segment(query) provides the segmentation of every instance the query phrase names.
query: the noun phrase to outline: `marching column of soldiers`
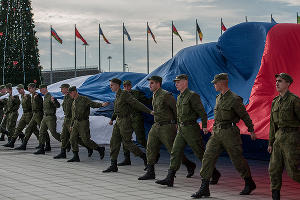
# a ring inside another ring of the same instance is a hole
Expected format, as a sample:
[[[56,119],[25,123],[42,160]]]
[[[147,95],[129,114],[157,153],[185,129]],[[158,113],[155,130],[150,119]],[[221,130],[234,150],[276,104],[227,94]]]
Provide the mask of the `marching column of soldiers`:
[[[109,124],[114,125],[110,145],[110,154],[111,164],[103,173],[118,172],[118,166],[131,165],[130,152],[141,158],[144,162],[146,173],[138,178],[138,180],[150,180],[156,178],[154,165],[159,161],[161,144],[165,146],[170,155],[170,164],[167,175],[164,179],[156,180],[157,184],[173,187],[176,172],[180,167],[181,163],[187,167],[187,179],[194,175],[196,164],[187,159],[184,153],[185,146],[189,145],[195,155],[202,163],[200,173],[202,179],[200,189],[190,196],[194,198],[209,197],[210,193],[209,185],[217,184],[221,176],[215,165],[219,155],[225,150],[228,154],[234,166],[244,180],[245,184],[239,195],[249,195],[256,187],[248,164],[242,153],[240,130],[236,124],[241,120],[246,124],[252,140],[256,139],[253,123],[243,104],[243,99],[228,88],[228,73],[216,74],[212,82],[216,91],[221,93],[216,97],[216,104],[214,110],[214,122],[210,137],[205,149],[203,143],[201,133],[207,134],[207,115],[199,95],[188,88],[188,76],[184,74],[178,75],[174,80],[175,86],[180,93],[176,101],[171,93],[161,88],[163,79],[159,76],[153,76],[148,79],[150,91],[154,93],[152,99],[147,99],[143,93],[137,90],[132,90],[132,85],[130,79],[123,82],[124,90],[121,89],[122,81],[117,78],[110,79],[110,88],[116,95],[113,115]],[[92,101],[87,97],[78,94],[77,87],[66,84],[61,84],[61,91],[64,96],[62,106],[64,113],[64,119],[61,135],[56,130],[56,109],[60,107],[60,103],[47,91],[47,85],[43,84],[39,87],[41,94],[38,93],[35,83],[30,83],[27,87],[30,94],[26,94],[22,84],[17,85],[17,90],[21,97],[21,102],[19,96],[12,93],[12,84],[0,85],[0,128],[1,134],[0,141],[5,141],[5,135],[9,141],[2,146],[13,148],[17,139],[22,139],[22,144],[15,150],[26,150],[27,144],[33,132],[40,143],[35,154],[44,154],[51,149],[50,139],[48,129],[55,139],[61,142],[61,152],[53,159],[65,159],[68,151],[73,150],[73,157],[67,162],[80,162],[79,153],[79,145],[87,148],[89,157],[93,154],[93,150],[99,151],[100,159],[104,159],[105,147],[100,146],[91,140],[89,122],[90,108],[97,108],[107,106],[108,102],[100,103]],[[271,155],[269,166],[269,173],[273,200],[279,200],[282,183],[282,175],[284,167],[293,180],[300,183],[300,98],[288,90],[294,79],[287,73],[275,74],[276,82],[276,89],[279,95],[274,98],[271,107],[268,151]],[[143,112],[154,116],[154,121],[146,141]],[[145,148],[145,154],[132,140],[132,133],[135,132],[138,143]],[[117,160],[121,146],[123,146],[124,160],[118,164]],[[23,113],[17,125],[19,106],[22,106]],[[152,103],[152,111],[147,106],[148,102]],[[197,121],[200,117],[202,122],[201,128]],[[4,97],[7,93],[9,98]]]

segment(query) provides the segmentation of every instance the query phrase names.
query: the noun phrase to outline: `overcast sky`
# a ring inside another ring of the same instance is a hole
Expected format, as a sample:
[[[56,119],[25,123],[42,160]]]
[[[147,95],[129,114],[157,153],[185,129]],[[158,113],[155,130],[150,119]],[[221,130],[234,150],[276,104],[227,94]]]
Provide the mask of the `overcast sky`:
[[[32,0],[32,5],[37,34],[39,41],[39,48],[41,64],[44,69],[50,69],[50,26],[51,24],[63,41],[62,45],[53,40],[53,69],[74,68],[74,26],[76,23],[77,28],[81,34],[89,44],[87,48],[87,65],[98,65],[98,24],[100,23],[103,31],[107,39],[111,42],[110,46],[101,39],[101,66],[104,71],[108,71],[108,62],[107,57],[112,55],[111,66],[111,71],[122,71],[122,23],[124,22],[127,30],[132,38],[132,41],[125,40],[126,58],[130,71],[146,73],[146,22],[148,21],[149,25],[157,40],[157,45],[149,36],[150,50],[150,72],[171,58],[171,21],[173,20],[176,27],[184,42],[174,35],[174,55],[181,49],[195,44],[195,19],[198,19],[198,23],[204,35],[203,43],[212,42],[217,41],[220,34],[220,20],[221,16],[225,25],[228,28],[244,21],[246,15],[249,21],[270,21],[270,14],[272,13],[275,20],[280,23],[296,23],[296,12],[300,12],[300,0],[180,0],[70,0],[53,0],[49,1],[41,0]],[[84,47],[79,39],[77,39],[77,66],[84,66]]]

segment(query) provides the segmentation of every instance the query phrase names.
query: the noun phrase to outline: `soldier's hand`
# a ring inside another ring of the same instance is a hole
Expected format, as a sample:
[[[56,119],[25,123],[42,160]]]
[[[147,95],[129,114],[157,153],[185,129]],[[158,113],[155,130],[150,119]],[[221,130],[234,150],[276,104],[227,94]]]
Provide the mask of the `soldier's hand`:
[[[205,135],[208,134],[208,129],[207,128],[203,128],[203,131]]]
[[[253,132],[251,132],[251,138],[252,140],[256,140],[256,134]]]
[[[110,119],[109,125],[113,125],[113,121],[111,120]]]
[[[109,105],[111,103],[107,102],[105,102],[101,104],[103,105],[101,106],[105,107]]]
[[[149,114],[154,115],[154,111],[150,111],[152,112]]]
[[[55,98],[53,97],[51,97],[51,101],[54,102],[55,102]]]
[[[272,151],[272,146],[268,146],[267,150],[271,155]]]

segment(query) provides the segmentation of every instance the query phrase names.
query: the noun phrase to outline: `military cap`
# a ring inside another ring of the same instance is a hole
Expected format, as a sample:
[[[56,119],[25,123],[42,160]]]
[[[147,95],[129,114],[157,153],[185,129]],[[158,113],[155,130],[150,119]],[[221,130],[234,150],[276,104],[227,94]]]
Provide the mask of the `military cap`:
[[[29,83],[27,87],[34,88],[36,88],[36,84],[34,83]]]
[[[123,80],[123,85],[132,85],[131,81],[129,80],[125,80],[124,82]]]
[[[4,86],[8,89],[11,89],[12,88],[12,84],[10,83],[8,83]]]
[[[115,83],[119,85],[123,84],[122,83],[122,81],[121,80],[117,78],[112,78],[114,79],[108,80],[111,81],[113,83]]]
[[[63,84],[59,87],[62,88],[70,88],[70,85],[68,84]]]
[[[162,77],[158,76],[152,76],[146,80],[149,80],[147,81],[153,80],[157,82],[163,83],[162,82]]]
[[[47,85],[45,84],[42,84],[38,87],[40,88],[38,89],[47,88]]]
[[[184,80],[188,80],[188,75],[184,74],[183,74],[176,76],[176,78],[172,81],[176,82],[174,81]]]
[[[285,80],[286,82],[293,83],[293,79],[292,78],[289,74],[285,73],[279,73],[281,74],[277,74],[276,73],[275,78],[279,77]]]
[[[77,90],[76,86],[71,86],[70,88],[69,86],[68,92],[70,92],[77,91]]]
[[[0,87],[0,91],[1,90],[6,88],[5,85],[1,85]]]
[[[18,84],[17,87],[17,89],[24,89],[24,85],[22,84]]]
[[[210,83],[215,83],[222,80],[228,80],[228,74],[226,73],[221,73],[216,75],[215,74],[214,80]]]

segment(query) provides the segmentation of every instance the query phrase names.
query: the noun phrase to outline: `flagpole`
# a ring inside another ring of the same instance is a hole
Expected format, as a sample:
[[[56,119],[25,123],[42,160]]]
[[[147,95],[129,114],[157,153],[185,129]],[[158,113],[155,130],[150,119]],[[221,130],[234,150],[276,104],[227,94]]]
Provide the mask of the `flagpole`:
[[[75,72],[74,70],[75,74],[74,72],[75,76],[76,77],[77,77],[77,73],[76,60],[76,23],[75,25],[75,32],[74,30],[75,36],[74,34],[75,38]]]
[[[172,25],[171,29],[172,33],[172,59],[173,57],[173,22],[172,20]]]
[[[298,24],[298,11],[297,14],[297,19],[296,23]]]
[[[84,44],[85,48],[85,70],[86,68],[86,46],[88,45]]]
[[[99,38],[99,73],[101,73],[101,45],[100,38],[101,40],[100,35],[100,31],[99,33],[100,29],[100,23],[99,26],[98,32]]]
[[[222,23],[223,25],[222,21],[222,17],[221,20],[221,36],[222,34]]]
[[[123,23],[123,72],[125,72],[125,45],[124,42],[125,44],[124,35],[124,21]]]
[[[198,45],[198,41],[197,32],[197,18],[196,20],[196,45]]]
[[[247,16],[245,16],[245,19],[247,23],[248,21]]]
[[[148,21],[147,23],[146,33],[147,35],[147,74],[149,74],[149,41],[148,26]]]
[[[272,22],[272,13],[271,15],[271,24]]]
[[[50,25],[50,84],[54,83],[53,82],[53,73],[52,58],[52,25]]]

